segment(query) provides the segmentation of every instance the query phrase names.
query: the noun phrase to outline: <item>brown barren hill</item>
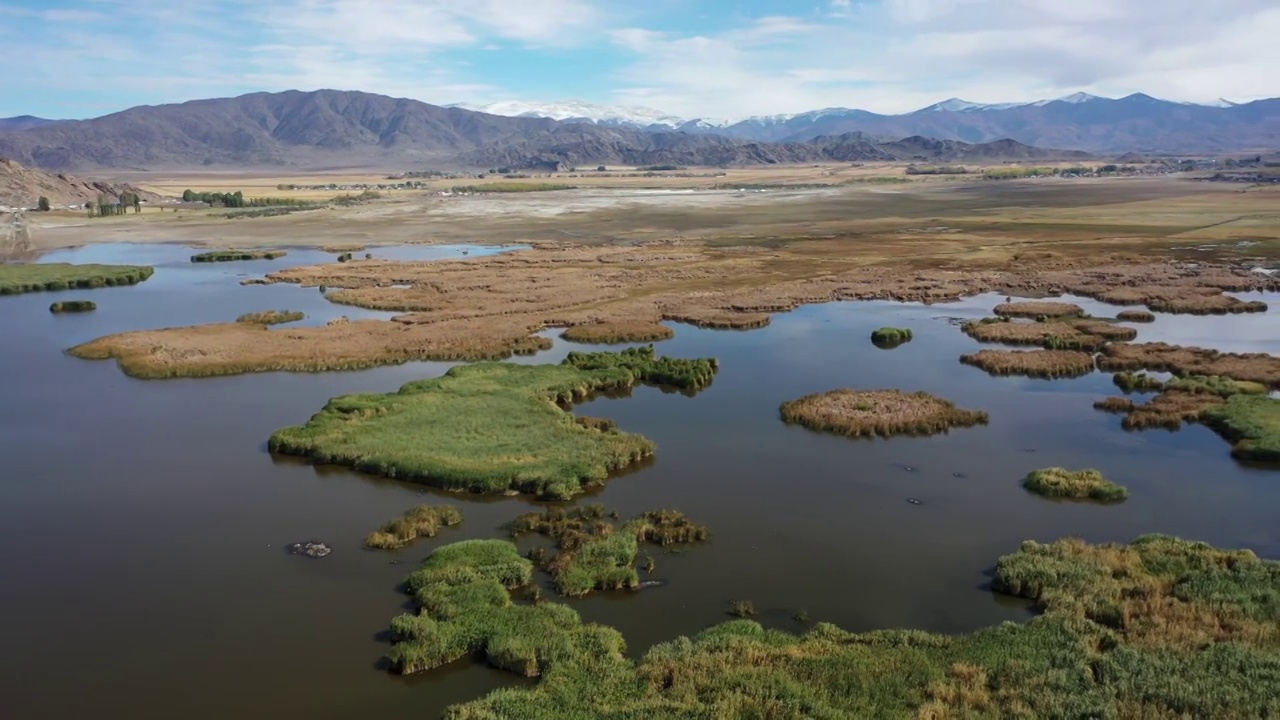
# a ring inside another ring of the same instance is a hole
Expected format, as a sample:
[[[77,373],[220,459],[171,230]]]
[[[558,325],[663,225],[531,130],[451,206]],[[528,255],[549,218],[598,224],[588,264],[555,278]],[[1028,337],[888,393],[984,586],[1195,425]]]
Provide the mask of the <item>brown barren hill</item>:
[[[88,201],[96,202],[101,195],[107,195],[115,202],[123,192],[131,192],[146,200],[157,200],[160,196],[127,184],[88,180],[65,174],[54,174],[28,167],[8,158],[0,157],[0,205],[36,209],[39,197],[47,197],[53,206],[78,205]]]

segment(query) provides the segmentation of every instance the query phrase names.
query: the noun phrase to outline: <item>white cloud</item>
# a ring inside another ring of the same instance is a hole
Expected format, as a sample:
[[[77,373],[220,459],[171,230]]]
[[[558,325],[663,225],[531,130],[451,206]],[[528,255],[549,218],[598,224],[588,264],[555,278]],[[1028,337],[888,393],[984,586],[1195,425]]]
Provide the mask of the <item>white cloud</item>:
[[[643,103],[685,116],[724,117],[799,111],[838,105],[888,112],[909,111],[953,95],[979,102],[1030,100],[1081,91],[1117,96],[1139,91],[1178,100],[1249,99],[1278,94],[1280,79],[1280,7],[1272,0],[1239,0],[1217,4],[1188,0],[886,0],[880,5],[834,1],[816,17],[766,18],[717,34],[681,36],[635,29],[613,33],[614,42],[637,55],[619,75],[615,101]]]

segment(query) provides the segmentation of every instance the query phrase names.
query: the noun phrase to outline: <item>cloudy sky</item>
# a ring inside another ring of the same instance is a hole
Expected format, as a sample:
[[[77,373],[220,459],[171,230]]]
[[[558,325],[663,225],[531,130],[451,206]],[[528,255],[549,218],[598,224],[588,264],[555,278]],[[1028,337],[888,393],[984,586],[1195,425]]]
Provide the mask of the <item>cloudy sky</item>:
[[[376,92],[437,103],[575,99],[607,104],[641,105],[688,117],[728,118],[842,106],[889,112],[909,111],[952,96],[980,103],[1031,100],[1083,91],[1115,97],[1139,91],[1172,100],[1207,101],[1220,97],[1240,101],[1280,95],[1280,0],[706,0],[204,0],[0,0],[0,43],[8,68],[0,84],[0,117],[24,114],[61,118],[91,117],[130,107],[267,90],[335,88]]]

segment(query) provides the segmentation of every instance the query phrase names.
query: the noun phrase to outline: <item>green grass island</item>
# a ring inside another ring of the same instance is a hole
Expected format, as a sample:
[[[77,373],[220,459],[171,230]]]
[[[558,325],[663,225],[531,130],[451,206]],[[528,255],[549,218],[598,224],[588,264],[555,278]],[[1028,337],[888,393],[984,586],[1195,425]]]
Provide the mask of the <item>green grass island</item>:
[[[567,499],[607,480],[608,475],[653,454],[655,447],[649,439],[604,425],[578,423],[566,407],[599,391],[626,391],[641,383],[671,386],[692,392],[709,385],[719,365],[714,359],[679,359],[657,356],[651,345],[610,353],[571,352],[560,365],[530,365],[494,362],[457,366],[438,378],[409,383],[395,393],[341,396],[333,399],[304,425],[280,429],[269,440],[270,451],[459,492],[494,493],[531,493],[545,498]]]
[[[154,272],[153,267],[145,266],[54,263],[0,263],[0,295],[12,295],[43,291],[58,291],[72,289],[91,289],[138,284],[150,278]]]

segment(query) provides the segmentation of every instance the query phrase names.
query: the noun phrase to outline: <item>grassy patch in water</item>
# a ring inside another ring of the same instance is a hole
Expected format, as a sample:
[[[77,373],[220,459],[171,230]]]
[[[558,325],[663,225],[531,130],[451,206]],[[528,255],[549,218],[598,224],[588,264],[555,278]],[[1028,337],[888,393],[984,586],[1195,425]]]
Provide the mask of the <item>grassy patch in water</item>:
[[[236,321],[242,323],[269,325],[281,324],[299,321],[305,318],[305,314],[299,311],[277,310],[271,310],[244,314],[238,317]]]
[[[611,473],[654,453],[654,444],[643,436],[582,426],[562,407],[602,390],[628,390],[638,383],[662,384],[693,391],[709,385],[718,365],[713,359],[676,359],[656,356],[652,345],[613,353],[570,353],[560,365],[523,365],[490,362],[454,367],[441,377],[407,384],[396,393],[335,397],[305,425],[281,429],[271,436],[269,450],[451,490],[487,493],[526,492],[562,500],[582,492],[585,487],[603,483]]]
[[[1123,371],[1113,375],[1113,383],[1125,393],[1157,392],[1164,389],[1164,382],[1145,373],[1136,373],[1129,371]]]
[[[279,250],[221,250],[201,253],[191,256],[191,262],[196,263],[225,262],[259,260],[273,260],[287,255],[287,251]]]
[[[96,303],[92,301],[82,300],[73,300],[71,301],[63,301],[52,303],[49,309],[51,313],[73,313],[93,311],[97,309]]]
[[[433,538],[441,528],[459,525],[462,520],[462,513],[452,506],[439,506],[421,505],[409,510],[400,517],[388,522],[378,531],[371,533],[366,537],[365,546],[374,549],[397,549],[407,546],[420,537]]]
[[[528,513],[520,516],[507,525],[512,535],[537,534],[552,540],[557,550],[554,554],[544,549],[535,549],[530,557],[554,579],[558,593],[569,596],[582,596],[596,590],[638,589],[641,585],[637,565],[639,545],[645,543],[665,546],[703,541],[708,537],[707,529],[674,510],[649,511],[619,526],[618,513],[606,511],[602,505],[594,504],[577,508],[551,508],[541,513]]]
[[[564,329],[560,337],[571,342],[594,344],[609,344],[639,342],[651,342],[669,339],[675,335],[671,328],[657,323],[633,321],[617,321],[583,324]]]
[[[1267,386],[1257,382],[1236,380],[1220,376],[1196,376],[1174,377],[1164,384],[1164,389],[1172,391],[1178,391],[1196,394],[1200,393],[1217,395],[1224,398],[1242,394],[1247,395],[1266,395],[1269,391]]]
[[[1205,410],[1200,417],[1203,422],[1222,436],[1233,443],[1232,455],[1241,459],[1268,462],[1280,462],[1280,400],[1257,394],[1238,394],[1228,398],[1225,403]]]
[[[1060,467],[1052,467],[1036,470],[1028,474],[1023,483],[1027,490],[1040,496],[1057,499],[1090,500],[1107,503],[1121,502],[1129,497],[1127,489],[1106,479],[1099,471],[1091,469],[1076,471],[1070,471]]]
[[[1122,321],[1146,323],[1155,322],[1156,316],[1152,312],[1141,310],[1122,310],[1117,315],[1117,319]]]
[[[988,423],[986,412],[959,409],[951,402],[923,392],[907,393],[897,390],[865,390],[839,389],[823,393],[810,395],[782,404],[780,410],[783,422],[798,424],[813,430],[828,432],[854,437],[861,436],[925,435],[945,433],[952,427],[966,427]]]
[[[1094,359],[1091,354],[1077,350],[1056,350],[1046,349],[1029,351],[983,350],[962,356],[959,361],[979,368],[993,375],[1017,375],[1049,379],[1080,377],[1094,371]]]
[[[1009,623],[963,635],[940,635],[906,629],[851,633],[823,622],[801,636],[766,628],[748,619],[733,620],[654,647],[637,663],[621,656],[621,637],[608,628],[582,625],[575,614],[556,605],[513,606],[505,589],[519,581],[506,573],[479,592],[452,589],[489,580],[491,565],[445,567],[434,556],[428,562],[437,581],[426,601],[451,593],[471,603],[441,601],[393,624],[398,641],[391,654],[398,667],[414,669],[437,666],[421,662],[478,650],[494,665],[541,678],[535,686],[502,689],[448,711],[453,720],[505,718],[812,718],[1271,717],[1280,707],[1280,563],[1157,534],[1127,544],[1091,545],[1073,538],[1045,544],[1030,542],[998,561],[993,586],[997,591],[1033,600],[1043,615],[1025,623]],[[506,568],[516,559],[511,547],[495,565]],[[736,607],[745,616],[752,610],[744,600]]]
[[[1071,303],[1051,301],[1011,301],[996,306],[993,311],[999,317],[1052,318],[1079,317],[1085,315],[1085,310],[1078,305]]]
[[[890,327],[883,327],[876,330],[871,333],[871,342],[879,347],[889,348],[896,347],[912,340],[912,334],[911,329]]]
[[[0,296],[42,291],[58,291],[70,289],[87,289],[131,285],[143,282],[152,276],[154,269],[146,266],[53,263],[43,264],[20,264],[0,263]]]

